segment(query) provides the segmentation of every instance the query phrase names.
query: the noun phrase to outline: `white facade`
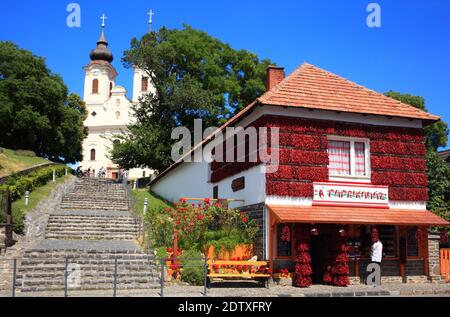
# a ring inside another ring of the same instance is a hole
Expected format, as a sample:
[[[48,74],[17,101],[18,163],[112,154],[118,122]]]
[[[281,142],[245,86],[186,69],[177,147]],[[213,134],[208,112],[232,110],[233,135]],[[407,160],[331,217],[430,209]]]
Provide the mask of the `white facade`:
[[[133,104],[126,96],[127,90],[121,86],[117,86],[115,81],[118,75],[111,63],[112,59],[112,54],[110,59],[104,57],[105,51],[110,53],[107,49],[107,43],[102,31],[102,36],[98,43],[97,51],[92,51],[90,64],[84,68],[85,73],[84,98],[88,113],[88,117],[83,124],[89,129],[88,137],[84,140],[83,149],[83,160],[80,165],[84,171],[90,169],[96,176],[102,167],[107,169],[107,178],[118,178],[119,167],[113,163],[108,157],[109,150],[118,139],[113,138],[115,135],[127,133],[127,125],[132,121],[131,108]],[[133,91],[133,98],[138,104],[138,100],[145,92],[142,91],[142,79],[144,72],[135,70],[135,75]],[[151,169],[138,169],[129,170],[129,178],[133,179],[145,177],[150,177],[155,174]],[[154,89],[149,81],[147,86],[149,91],[153,91]],[[103,47],[99,49],[101,43]]]

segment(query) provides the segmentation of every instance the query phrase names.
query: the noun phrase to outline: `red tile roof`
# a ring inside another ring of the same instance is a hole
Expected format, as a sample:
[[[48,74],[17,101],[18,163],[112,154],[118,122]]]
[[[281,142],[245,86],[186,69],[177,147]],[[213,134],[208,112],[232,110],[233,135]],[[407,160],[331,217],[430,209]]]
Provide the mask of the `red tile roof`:
[[[384,95],[366,88],[334,74],[307,63],[305,63],[288,76],[279,84],[258,99],[260,103],[268,105],[298,107],[304,108],[356,113],[401,117],[419,119],[430,120],[434,121],[440,118],[409,105],[399,102]]]
[[[317,224],[321,223],[346,224],[367,224],[390,225],[399,225],[448,226],[450,224],[436,215],[429,211],[423,210],[407,210],[385,209],[368,208],[338,207],[314,206],[310,207],[269,205],[268,207],[273,213],[279,222],[286,223],[306,223]]]

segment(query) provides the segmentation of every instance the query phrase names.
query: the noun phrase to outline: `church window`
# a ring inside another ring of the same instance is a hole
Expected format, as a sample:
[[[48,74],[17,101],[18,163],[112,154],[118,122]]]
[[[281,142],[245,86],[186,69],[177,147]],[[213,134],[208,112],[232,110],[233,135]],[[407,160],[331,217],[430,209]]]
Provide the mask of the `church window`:
[[[121,114],[118,110],[116,113],[116,118],[119,119]]]
[[[112,93],[113,85],[111,81],[110,83],[110,94],[109,94],[111,98]]]
[[[113,141],[113,144],[116,145],[120,145],[121,144],[120,140],[117,139]]]
[[[94,79],[92,83],[92,94],[98,94],[99,90],[99,83],[98,79]]]
[[[97,113],[95,111],[90,114],[94,117],[96,117]]]
[[[118,106],[119,107],[121,103],[120,99],[116,99],[116,106]]]
[[[96,159],[96,151],[95,149],[91,149],[90,154],[90,159],[91,161],[95,161]]]
[[[148,79],[150,78],[146,77],[142,77],[141,87],[141,91],[143,92],[147,92],[148,90]]]

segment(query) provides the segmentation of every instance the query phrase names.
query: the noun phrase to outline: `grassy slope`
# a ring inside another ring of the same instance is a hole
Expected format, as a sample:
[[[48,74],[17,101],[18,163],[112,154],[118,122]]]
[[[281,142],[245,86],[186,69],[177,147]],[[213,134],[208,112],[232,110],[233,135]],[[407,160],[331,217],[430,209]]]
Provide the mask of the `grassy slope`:
[[[151,193],[148,190],[142,189],[134,191],[134,190],[131,191],[134,198],[135,202],[133,210],[136,214],[142,214],[144,205],[144,201],[147,197],[149,201],[149,209],[155,209],[171,207],[171,205],[167,202]]]
[[[20,200],[13,202],[12,206],[13,210],[19,208],[26,213],[34,209],[39,203],[41,201],[47,197],[51,192],[54,187],[67,181],[71,176],[62,176],[64,177],[57,178],[55,183],[51,182],[51,181],[45,185],[41,187],[36,188],[33,192],[30,193],[29,200],[29,205],[25,207],[25,197],[22,197]]]
[[[39,157],[31,157],[23,156],[15,154],[15,151],[6,149],[2,149],[4,153],[0,153],[0,177],[8,175],[15,172],[41,164],[48,163],[49,161],[43,158]]]

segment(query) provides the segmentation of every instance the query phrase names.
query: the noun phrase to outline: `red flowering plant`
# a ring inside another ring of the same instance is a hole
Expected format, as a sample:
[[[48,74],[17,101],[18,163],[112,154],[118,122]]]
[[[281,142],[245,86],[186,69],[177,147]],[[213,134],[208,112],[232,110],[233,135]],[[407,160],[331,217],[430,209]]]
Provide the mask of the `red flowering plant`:
[[[160,233],[165,236],[170,236],[170,239],[165,239],[163,244],[153,244],[157,246],[172,246],[174,229],[178,234],[178,239],[179,247],[185,250],[190,250],[195,249],[199,251],[205,251],[210,246],[214,246],[215,251],[219,252],[224,249],[231,250],[240,244],[245,244],[252,243],[259,229],[256,223],[247,212],[236,209],[230,208],[216,201],[206,198],[203,202],[193,204],[182,198],[171,207],[163,209],[160,214],[153,215],[152,220],[152,230],[155,225],[167,229]]]
[[[203,204],[190,204],[185,199],[181,198],[178,203],[175,204],[174,207],[166,210],[170,218],[169,219],[173,224],[175,231],[177,229],[180,246],[184,249],[191,249],[197,242],[202,240],[205,232],[207,222],[206,211]]]

